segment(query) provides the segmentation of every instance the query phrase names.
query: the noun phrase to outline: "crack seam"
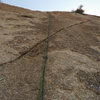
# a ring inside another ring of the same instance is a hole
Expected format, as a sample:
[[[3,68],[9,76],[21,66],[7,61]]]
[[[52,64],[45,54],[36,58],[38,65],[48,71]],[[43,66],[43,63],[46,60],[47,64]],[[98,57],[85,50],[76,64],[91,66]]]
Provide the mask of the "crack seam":
[[[40,41],[30,48],[28,48],[30,49],[26,51],[21,54],[20,56],[13,60],[0,64],[0,66],[6,65],[6,64],[14,62],[26,55],[26,54],[30,52],[37,46],[43,42],[46,41],[47,38],[44,39]],[[68,26],[67,27],[63,27],[58,30],[48,37],[50,38],[60,32],[66,28],[68,29],[74,26],[79,25],[90,21],[92,20],[85,20],[87,21],[82,21]]]

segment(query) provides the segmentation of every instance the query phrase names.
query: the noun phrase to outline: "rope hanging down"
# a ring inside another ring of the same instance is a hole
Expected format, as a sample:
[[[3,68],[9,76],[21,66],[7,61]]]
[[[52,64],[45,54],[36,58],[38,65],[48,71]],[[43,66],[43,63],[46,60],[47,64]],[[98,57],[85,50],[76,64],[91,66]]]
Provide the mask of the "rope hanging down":
[[[48,56],[48,47],[49,41],[50,27],[50,14],[48,12],[48,23],[47,34],[47,38],[45,42],[45,48],[43,60],[43,64],[42,68],[43,66],[42,70],[42,74],[40,84],[40,90],[39,91],[38,100],[44,100],[44,84],[45,74],[45,70],[47,62]]]

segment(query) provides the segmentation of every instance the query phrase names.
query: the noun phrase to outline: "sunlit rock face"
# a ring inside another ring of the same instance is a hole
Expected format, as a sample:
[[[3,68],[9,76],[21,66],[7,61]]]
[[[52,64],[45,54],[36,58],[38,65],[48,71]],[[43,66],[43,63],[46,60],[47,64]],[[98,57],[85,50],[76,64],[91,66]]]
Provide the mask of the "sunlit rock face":
[[[46,12],[32,11],[21,8],[11,6],[0,3],[0,100],[37,100],[40,87],[40,82],[43,63],[43,58],[45,50],[45,43],[47,36],[48,28],[49,26],[50,31],[49,38],[48,59],[45,74],[45,85],[44,100],[100,100],[100,18],[96,16],[87,15],[83,15],[67,12],[49,12],[49,14]]]

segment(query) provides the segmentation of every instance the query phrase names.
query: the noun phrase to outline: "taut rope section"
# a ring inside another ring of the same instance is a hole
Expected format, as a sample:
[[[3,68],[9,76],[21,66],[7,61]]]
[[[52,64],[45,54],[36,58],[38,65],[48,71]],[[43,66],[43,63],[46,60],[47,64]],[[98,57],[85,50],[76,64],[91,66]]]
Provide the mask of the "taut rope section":
[[[42,73],[40,84],[40,88],[38,96],[38,100],[44,100],[44,84],[45,74],[45,70],[47,62],[48,56],[48,49],[49,41],[50,27],[50,13],[48,13],[48,23],[47,34],[47,38],[45,42],[45,49],[43,59]]]

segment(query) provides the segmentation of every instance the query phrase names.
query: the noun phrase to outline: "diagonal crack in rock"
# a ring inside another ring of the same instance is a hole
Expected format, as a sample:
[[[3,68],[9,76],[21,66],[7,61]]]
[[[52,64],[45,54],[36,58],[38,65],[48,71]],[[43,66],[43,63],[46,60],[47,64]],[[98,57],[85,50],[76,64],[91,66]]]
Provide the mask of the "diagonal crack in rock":
[[[0,66],[6,65],[6,64],[14,62],[19,59],[22,58],[22,57],[30,52],[36,47],[45,41],[46,41],[47,38],[44,39],[34,45],[26,51],[21,54],[20,56],[13,60],[0,64]],[[92,20],[85,20],[87,21],[82,21],[68,26],[67,27],[63,27],[58,30],[51,35],[50,34],[49,39],[53,36],[60,32],[66,28],[68,29],[74,26],[79,25],[90,21]]]

